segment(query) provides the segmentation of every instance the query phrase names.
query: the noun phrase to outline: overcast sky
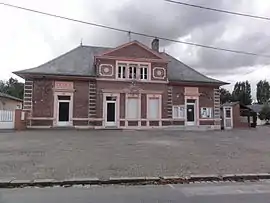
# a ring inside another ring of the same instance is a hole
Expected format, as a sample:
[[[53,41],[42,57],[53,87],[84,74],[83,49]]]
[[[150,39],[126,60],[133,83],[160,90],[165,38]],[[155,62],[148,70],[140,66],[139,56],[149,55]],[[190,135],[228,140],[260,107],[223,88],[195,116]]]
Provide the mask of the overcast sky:
[[[44,1],[28,0],[3,0],[3,2],[39,10],[69,17],[144,33],[208,45],[270,55],[270,21],[259,20],[196,9],[169,3],[162,0],[48,0]],[[0,5],[0,64],[1,70],[0,79],[7,79],[12,76],[12,71],[35,67],[79,45],[82,38],[85,45],[116,46],[128,41],[127,34],[89,26],[11,8]],[[270,58],[255,57],[229,53],[162,41],[161,51],[164,50],[193,68],[209,76],[232,83],[231,87],[236,81],[249,79],[253,86],[259,79],[270,79]],[[211,7],[270,17],[270,0],[185,0],[185,2]],[[132,35],[132,39],[136,39],[148,45],[151,39],[142,38]]]

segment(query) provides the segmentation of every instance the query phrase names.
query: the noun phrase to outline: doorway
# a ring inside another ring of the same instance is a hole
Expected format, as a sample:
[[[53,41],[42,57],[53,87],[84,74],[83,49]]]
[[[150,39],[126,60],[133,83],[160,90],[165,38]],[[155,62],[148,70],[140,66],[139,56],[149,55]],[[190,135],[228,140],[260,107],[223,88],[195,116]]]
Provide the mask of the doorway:
[[[225,107],[223,108],[224,116],[224,129],[232,129],[233,127],[233,120],[232,111],[232,107]]]
[[[196,124],[196,100],[191,99],[187,99],[186,106],[186,125],[191,126],[195,126]]]
[[[106,104],[105,108],[106,108],[105,112],[105,116],[106,120],[105,126],[115,126],[117,125],[116,118],[116,103],[117,97],[113,96],[106,96]]]
[[[70,96],[58,96],[58,111],[57,126],[69,126],[70,124]]]

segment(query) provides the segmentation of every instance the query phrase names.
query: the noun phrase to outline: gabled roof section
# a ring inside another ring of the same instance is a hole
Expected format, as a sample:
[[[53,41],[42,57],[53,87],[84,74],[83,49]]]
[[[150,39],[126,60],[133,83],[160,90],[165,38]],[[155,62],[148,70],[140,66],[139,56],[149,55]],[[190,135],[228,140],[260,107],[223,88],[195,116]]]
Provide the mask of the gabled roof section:
[[[127,44],[121,46],[115,49],[113,48],[100,47],[90,46],[80,46],[50,61],[46,63],[35,68],[28,69],[14,72],[14,74],[24,78],[30,75],[44,75],[67,76],[90,77],[95,77],[96,75],[94,63],[96,56],[100,56],[108,54],[113,53],[118,50],[124,50],[125,47],[129,47],[135,45],[149,54],[153,55],[164,61],[168,64],[168,77],[169,81],[174,82],[190,82],[205,83],[218,85],[222,85],[229,84],[224,82],[214,79],[208,77],[198,72],[170,55],[163,53],[159,53],[155,52],[147,47],[136,41],[134,41]]]
[[[134,41],[127,43],[110,50],[102,54],[101,56],[106,56],[121,57],[134,58],[138,58],[157,59],[164,60],[164,58],[157,52],[153,50],[148,47],[137,41]]]
[[[99,47],[89,46],[80,46],[50,61],[44,64],[37,67],[14,72],[14,74],[24,77],[24,75],[29,74],[35,75],[40,74],[44,75],[79,76],[95,76],[94,61],[94,56],[102,53],[109,50],[110,48]]]

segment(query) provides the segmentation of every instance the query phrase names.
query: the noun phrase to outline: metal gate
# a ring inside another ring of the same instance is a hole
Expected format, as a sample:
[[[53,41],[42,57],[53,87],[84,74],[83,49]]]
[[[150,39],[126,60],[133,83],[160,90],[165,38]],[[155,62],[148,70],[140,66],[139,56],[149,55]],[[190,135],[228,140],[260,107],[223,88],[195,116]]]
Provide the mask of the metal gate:
[[[0,129],[14,129],[15,117],[15,111],[4,110],[0,110]]]

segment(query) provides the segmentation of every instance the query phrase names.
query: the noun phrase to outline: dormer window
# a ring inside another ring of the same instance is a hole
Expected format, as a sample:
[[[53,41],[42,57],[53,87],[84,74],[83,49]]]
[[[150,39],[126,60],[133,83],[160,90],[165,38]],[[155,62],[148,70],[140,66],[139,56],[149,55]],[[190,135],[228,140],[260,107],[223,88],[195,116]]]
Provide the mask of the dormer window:
[[[119,62],[121,63],[117,63],[117,78],[119,79],[136,80],[134,79],[143,80],[150,80],[150,64],[148,63],[140,63],[134,62],[130,63],[126,62]]]

